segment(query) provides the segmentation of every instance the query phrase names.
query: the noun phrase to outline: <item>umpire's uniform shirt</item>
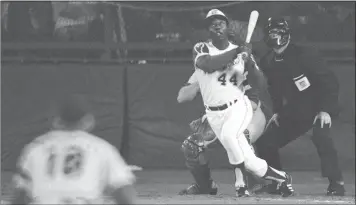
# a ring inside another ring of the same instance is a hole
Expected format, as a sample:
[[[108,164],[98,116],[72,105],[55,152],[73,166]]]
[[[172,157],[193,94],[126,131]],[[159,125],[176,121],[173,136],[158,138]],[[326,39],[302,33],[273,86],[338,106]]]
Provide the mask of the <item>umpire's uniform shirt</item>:
[[[279,56],[273,51],[266,54],[261,60],[260,66],[267,80],[268,88],[273,104],[274,113],[279,115],[278,121],[279,127],[272,123],[256,143],[257,149],[260,157],[265,159],[274,168],[281,169],[278,149],[283,147],[295,139],[313,128],[313,133],[312,140],[317,149],[321,161],[322,171],[322,175],[332,180],[342,180],[342,175],[338,165],[337,153],[332,140],[329,136],[329,124],[325,124],[322,129],[319,120],[313,126],[313,121],[316,115],[321,111],[327,112],[331,116],[332,120],[337,116],[339,111],[338,104],[338,94],[339,86],[335,74],[327,68],[327,66],[315,50],[292,44],[289,44],[285,51]]]

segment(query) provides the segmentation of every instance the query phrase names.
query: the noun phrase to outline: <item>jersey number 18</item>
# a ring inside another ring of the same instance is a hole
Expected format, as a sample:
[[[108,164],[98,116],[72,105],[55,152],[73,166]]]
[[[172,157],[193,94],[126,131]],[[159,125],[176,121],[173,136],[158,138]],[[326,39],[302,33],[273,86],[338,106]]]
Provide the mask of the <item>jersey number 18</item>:
[[[63,166],[60,171],[66,176],[78,176],[82,170],[83,162],[83,150],[80,148],[75,146],[71,146],[66,150],[64,159]],[[47,167],[47,173],[50,177],[54,177],[56,169],[56,167],[58,159],[58,153],[55,153],[53,149],[48,150],[50,153],[48,158]]]

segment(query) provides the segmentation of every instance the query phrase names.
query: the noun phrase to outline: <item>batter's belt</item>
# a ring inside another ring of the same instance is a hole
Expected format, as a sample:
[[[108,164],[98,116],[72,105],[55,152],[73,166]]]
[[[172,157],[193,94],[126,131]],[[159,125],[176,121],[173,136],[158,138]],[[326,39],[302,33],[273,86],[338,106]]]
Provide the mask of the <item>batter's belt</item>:
[[[221,111],[226,109],[230,106],[231,106],[237,102],[238,100],[236,99],[232,101],[222,105],[218,106],[206,106],[205,104],[205,108],[208,110],[213,111]]]

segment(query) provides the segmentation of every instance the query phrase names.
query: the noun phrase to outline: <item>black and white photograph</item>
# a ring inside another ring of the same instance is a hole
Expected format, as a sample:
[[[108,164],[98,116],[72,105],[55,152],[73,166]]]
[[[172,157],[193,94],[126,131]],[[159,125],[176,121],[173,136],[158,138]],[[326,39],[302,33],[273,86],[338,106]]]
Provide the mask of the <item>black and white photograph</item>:
[[[26,204],[279,204],[355,204],[355,1],[1,1],[1,205]]]

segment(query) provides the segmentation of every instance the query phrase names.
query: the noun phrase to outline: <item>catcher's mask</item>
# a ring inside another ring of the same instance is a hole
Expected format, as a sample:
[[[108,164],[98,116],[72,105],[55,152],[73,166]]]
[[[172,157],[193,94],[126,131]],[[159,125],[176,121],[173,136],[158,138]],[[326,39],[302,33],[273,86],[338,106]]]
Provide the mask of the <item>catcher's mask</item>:
[[[289,42],[290,38],[290,29],[286,20],[282,19],[275,19],[269,18],[267,24],[264,29],[264,40],[268,47],[278,49],[284,46]]]
[[[228,27],[229,23],[229,20],[225,14],[221,11],[217,9],[213,9],[209,11],[206,16],[205,21],[206,27],[209,27],[212,22],[212,20],[217,19],[224,20],[226,23]]]

